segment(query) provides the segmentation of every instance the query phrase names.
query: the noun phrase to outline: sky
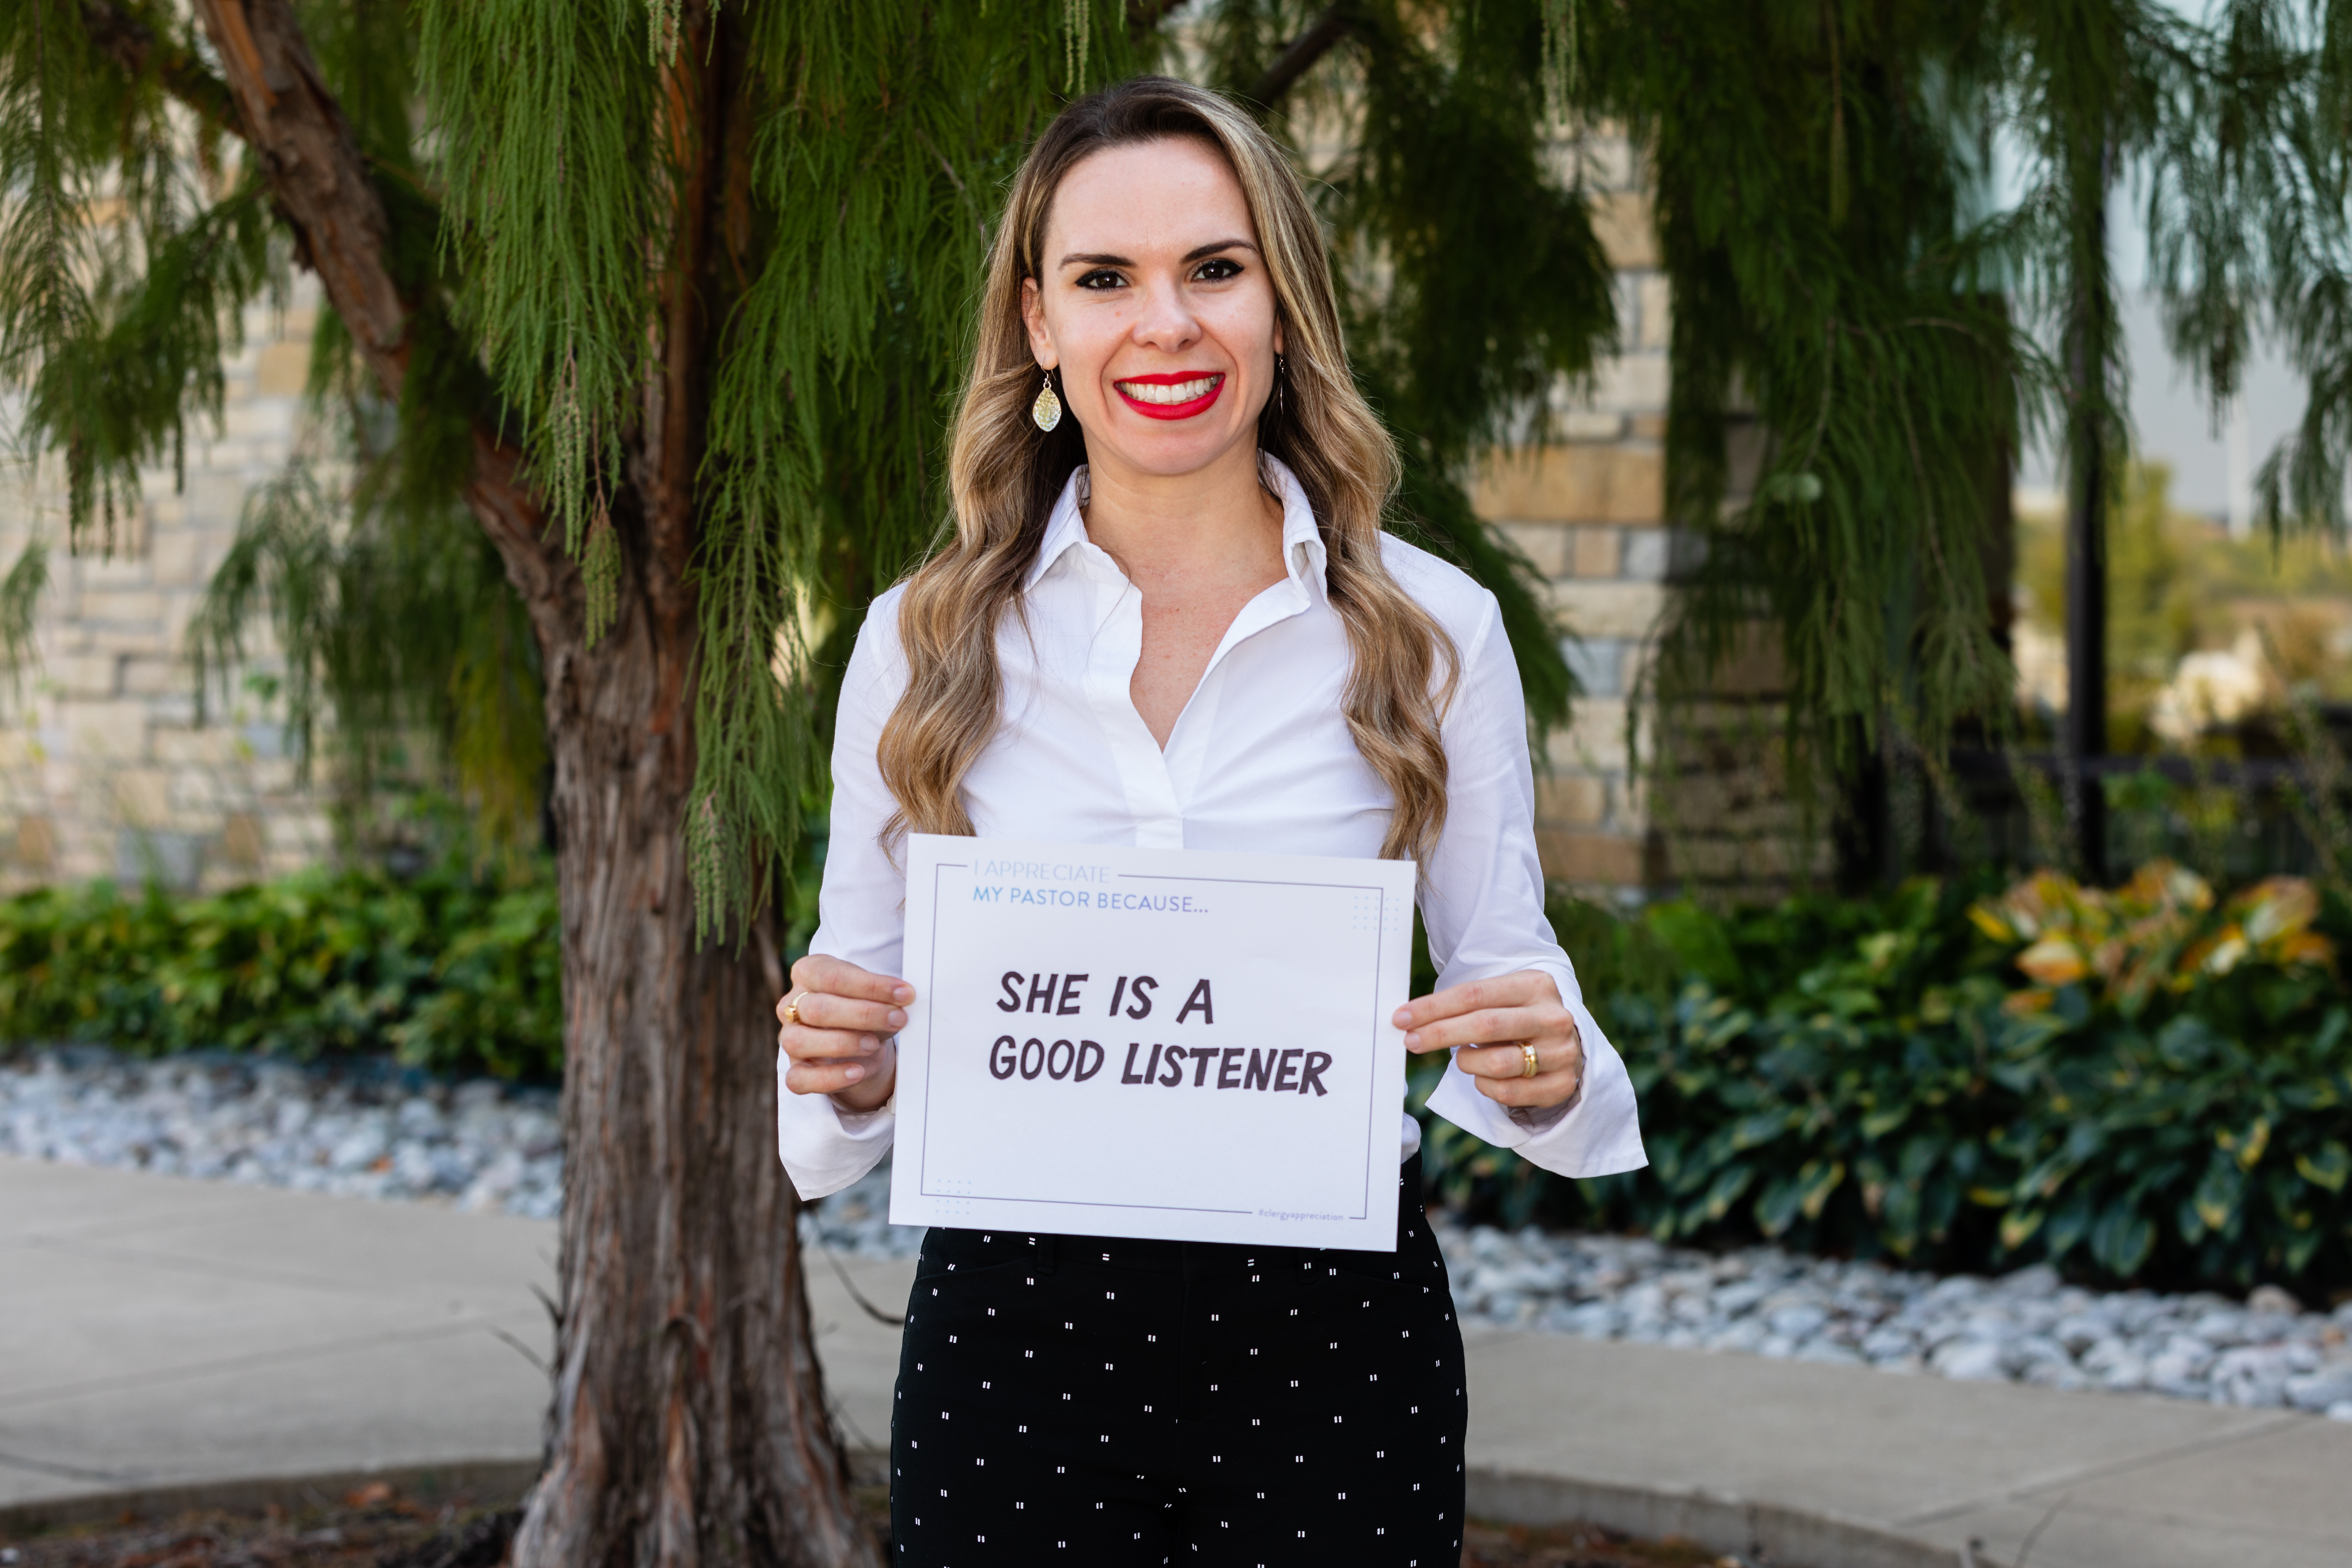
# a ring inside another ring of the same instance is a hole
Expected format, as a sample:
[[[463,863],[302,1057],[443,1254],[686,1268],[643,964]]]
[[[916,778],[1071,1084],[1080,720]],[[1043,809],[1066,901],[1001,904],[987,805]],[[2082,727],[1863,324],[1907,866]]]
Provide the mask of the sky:
[[[2141,195],[2126,170],[2112,199],[2109,219],[2112,266],[2124,298],[2121,318],[2132,376],[2128,404],[2137,457],[2168,464],[2174,472],[2170,497],[2177,509],[2228,522],[2238,532],[2252,522],[2252,473],[2300,422],[2305,403],[2302,382],[2270,344],[2262,344],[2246,369],[2242,392],[2216,428],[2214,413],[2164,344],[2158,303],[2147,294],[2147,243],[2140,208]],[[2021,503],[2052,504],[2061,481],[2053,455],[2031,450],[2021,459],[2017,479]],[[2014,150],[1995,154],[1996,201],[2013,204],[2021,185]],[[2163,0],[2174,11],[2194,19],[2207,9],[2196,0]]]

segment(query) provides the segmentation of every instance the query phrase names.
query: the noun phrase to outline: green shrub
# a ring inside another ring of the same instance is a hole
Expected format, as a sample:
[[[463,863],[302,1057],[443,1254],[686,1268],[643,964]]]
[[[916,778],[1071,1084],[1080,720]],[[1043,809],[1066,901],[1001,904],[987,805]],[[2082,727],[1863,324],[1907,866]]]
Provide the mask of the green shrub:
[[[37,890],[0,902],[0,1040],[89,1040],[151,1056],[205,1047],[307,1058],[377,1052],[436,1070],[548,1079],[561,1074],[560,962],[555,889],[543,874],[505,881],[478,879],[457,863],[404,880],[376,873],[317,869],[206,897],[127,896],[110,883]]]
[[[1624,954],[1670,950],[1686,983],[1586,984],[1640,1092],[1649,1170],[1582,1183],[1557,1182],[1441,1124],[1428,1131],[1429,1165],[1443,1194],[1518,1222],[1538,1214],[1704,1244],[1753,1239],[1942,1268],[2001,1268],[2042,1259],[2097,1279],[2247,1285],[2264,1278],[2323,1289],[2352,1282],[2352,1026],[2323,927],[2352,928],[2340,902],[2322,911],[2309,886],[2275,879],[2220,908],[2192,876],[2163,866],[2116,895],[2090,894],[2053,878],[2031,880],[1996,904],[1929,881],[1859,904],[1807,900],[1731,919],[1675,903],[1611,932],[1584,930],[1596,974],[1631,975]]]

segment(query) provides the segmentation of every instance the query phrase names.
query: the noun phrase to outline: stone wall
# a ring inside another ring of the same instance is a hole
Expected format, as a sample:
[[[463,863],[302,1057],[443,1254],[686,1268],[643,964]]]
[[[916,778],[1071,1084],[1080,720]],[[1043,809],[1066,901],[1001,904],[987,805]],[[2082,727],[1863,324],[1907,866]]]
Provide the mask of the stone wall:
[[[152,877],[177,887],[218,886],[289,869],[323,853],[331,842],[320,796],[296,785],[278,706],[253,689],[213,693],[201,726],[184,638],[205,585],[232,542],[249,492],[282,469],[292,447],[308,359],[316,286],[305,277],[284,312],[257,306],[246,313],[244,348],[224,366],[227,387],[222,423],[191,422],[183,484],[168,468],[145,472],[136,514],[119,519],[111,553],[96,539],[69,552],[61,476],[52,459],[0,471],[0,555],[12,562],[35,531],[49,543],[50,584],[37,612],[37,662],[0,718],[0,887],[111,877],[132,883]],[[265,634],[254,643],[257,669],[270,667],[273,651]],[[14,411],[0,409],[0,427],[15,429]]]
[[[1662,873],[1660,848],[1628,752],[1627,708],[1646,667],[1650,637],[1664,604],[1673,538],[1664,513],[1664,456],[1670,308],[1637,161],[1623,137],[1603,131],[1562,152],[1593,195],[1597,230],[1617,276],[1619,352],[1600,366],[1591,387],[1558,396],[1547,448],[1490,464],[1473,492],[1475,508],[1524,552],[1548,580],[1550,603],[1572,635],[1563,646],[1585,689],[1570,727],[1551,739],[1549,757],[1538,760],[1538,832],[1546,873],[1587,891],[1631,890],[1654,882]]]

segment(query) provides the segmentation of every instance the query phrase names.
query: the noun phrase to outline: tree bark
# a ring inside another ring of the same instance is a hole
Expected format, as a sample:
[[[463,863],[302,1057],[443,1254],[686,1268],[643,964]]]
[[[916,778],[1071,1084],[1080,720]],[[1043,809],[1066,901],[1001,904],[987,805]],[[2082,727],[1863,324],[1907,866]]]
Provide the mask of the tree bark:
[[[774,1152],[773,1005],[785,979],[770,926],[755,923],[743,947],[693,942],[691,893],[677,836],[692,777],[691,724],[686,714],[657,734],[668,670],[690,662],[690,648],[656,647],[661,623],[643,592],[624,592],[622,618],[591,651],[574,646],[551,665],[549,697],[563,919],[567,1064],[563,1098],[568,1173],[562,1218],[561,1330],[548,1462],[514,1545],[515,1565],[877,1564],[881,1559],[848,1502],[845,1463],[827,1420],[797,1248],[796,1201]]]
[[[671,303],[656,324],[663,363],[616,518],[625,563],[618,620],[591,649],[579,572],[548,540],[545,508],[521,479],[520,453],[480,426],[465,495],[528,605],[544,660],[562,919],[566,1065],[562,1108],[567,1152],[555,1380],[545,1470],[530,1497],[511,1561],[571,1568],[773,1564],[879,1567],[881,1558],[849,1500],[845,1462],[826,1414],[797,1245],[797,1202],[774,1152],[773,1004],[785,980],[771,926],[755,921],[741,942],[698,946],[681,832],[696,763],[688,690],[698,623],[686,571],[695,527],[689,480],[709,345],[690,296],[704,284],[709,181],[688,174],[674,192],[682,207],[672,256],[657,260]],[[380,385],[395,399],[406,369],[412,312],[386,264],[389,218],[287,0],[194,0],[248,142],[269,177],[277,205]],[[709,146],[708,84],[679,82],[670,130],[696,146]],[[707,59],[698,39],[680,58]]]

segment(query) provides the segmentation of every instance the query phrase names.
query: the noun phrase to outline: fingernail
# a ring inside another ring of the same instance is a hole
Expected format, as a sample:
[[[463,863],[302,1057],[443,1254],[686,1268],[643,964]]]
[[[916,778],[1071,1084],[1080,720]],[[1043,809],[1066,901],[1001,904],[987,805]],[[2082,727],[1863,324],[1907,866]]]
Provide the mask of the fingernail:
[[[861,1065],[853,1064],[846,1067],[845,1075],[846,1081],[853,1083],[861,1079],[865,1075],[865,1069]]]
[[[1393,1016],[1392,1022],[1395,1026],[1404,1028],[1409,1026],[1411,1020],[1410,1011],[1406,1008],[1400,1008]]]
[[[901,984],[894,989],[894,1000],[903,1005],[910,1002],[915,998],[912,987]]]
[[[878,1049],[879,1042],[877,1037],[870,1036],[865,1036],[860,1038],[859,1046],[861,1050],[869,1053]]]
[[[1420,1042],[1420,1037],[1417,1033],[1408,1032],[1403,1037],[1403,1044],[1409,1050],[1417,1048]]]
[[[902,1027],[908,1023],[908,1016],[902,1010],[893,1009],[887,1016],[887,1021],[894,1029]]]

